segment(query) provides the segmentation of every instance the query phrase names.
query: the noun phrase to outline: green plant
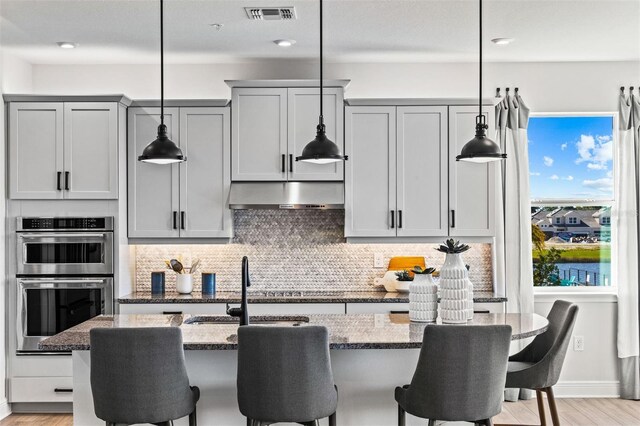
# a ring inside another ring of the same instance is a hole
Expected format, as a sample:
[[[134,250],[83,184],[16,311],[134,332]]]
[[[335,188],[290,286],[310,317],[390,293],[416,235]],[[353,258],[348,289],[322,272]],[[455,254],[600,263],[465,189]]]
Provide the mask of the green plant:
[[[533,274],[534,286],[555,286],[560,285],[559,270],[556,264],[559,260],[561,256],[561,252],[558,250],[552,247],[545,253],[540,252],[538,259],[533,265]]]
[[[408,270],[402,270],[404,271],[399,271],[394,274],[397,276],[397,281],[412,281],[412,278]]]
[[[412,270],[412,271],[414,274],[425,275],[432,274],[435,270],[436,269],[432,267],[423,269],[418,265],[416,265]]]
[[[458,241],[451,239],[449,239],[445,241],[445,243],[440,245],[440,247],[435,249],[438,251],[449,254],[459,254],[469,250],[469,246],[465,244],[462,244]]]
[[[536,250],[541,251],[545,249],[546,235],[538,225],[531,224],[531,235],[533,244]]]

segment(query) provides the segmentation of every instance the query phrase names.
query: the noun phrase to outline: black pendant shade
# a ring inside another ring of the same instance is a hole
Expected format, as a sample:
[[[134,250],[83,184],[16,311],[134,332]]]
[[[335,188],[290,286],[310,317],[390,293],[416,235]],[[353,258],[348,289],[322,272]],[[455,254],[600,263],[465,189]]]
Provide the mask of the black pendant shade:
[[[138,161],[157,164],[169,164],[187,161],[181,150],[174,142],[170,140],[167,134],[167,128],[164,122],[164,54],[163,9],[163,0],[160,0],[160,35],[161,47],[160,51],[161,73],[161,108],[160,117],[161,123],[158,127],[157,138],[146,146],[141,154],[138,158]]]
[[[486,123],[486,119],[482,112],[482,0],[479,0],[479,95],[478,104],[479,112],[476,121],[475,137],[464,145],[460,154],[456,157],[456,161],[462,161],[479,163],[483,163],[505,159],[507,155],[501,152],[499,145],[485,135],[488,128]]]
[[[348,156],[342,154],[340,148],[326,136],[326,130],[323,117],[323,1],[320,0],[320,80],[319,84],[320,92],[320,111],[319,122],[316,129],[316,137],[304,147],[301,155],[296,157],[296,161],[303,161],[318,164],[325,164],[347,160]]]

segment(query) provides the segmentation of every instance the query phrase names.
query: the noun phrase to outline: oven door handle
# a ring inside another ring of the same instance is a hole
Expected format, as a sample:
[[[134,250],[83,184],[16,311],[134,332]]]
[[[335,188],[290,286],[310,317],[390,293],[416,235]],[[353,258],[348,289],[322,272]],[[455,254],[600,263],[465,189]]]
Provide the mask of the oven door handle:
[[[91,284],[108,285],[108,279],[81,280],[63,279],[19,279],[19,284],[24,285],[47,285],[47,287],[54,287],[59,284]]]
[[[94,238],[99,237],[103,238],[107,235],[104,233],[22,233],[18,236],[23,239],[31,239],[54,238],[74,239],[78,238]]]

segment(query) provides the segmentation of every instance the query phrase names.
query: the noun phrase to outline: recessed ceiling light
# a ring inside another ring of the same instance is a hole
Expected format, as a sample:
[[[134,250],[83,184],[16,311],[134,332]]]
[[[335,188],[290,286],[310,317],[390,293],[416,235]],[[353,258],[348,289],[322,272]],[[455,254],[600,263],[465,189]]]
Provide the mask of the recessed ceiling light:
[[[290,47],[297,42],[295,40],[287,39],[282,39],[280,40],[274,40],[274,43],[281,47]]]
[[[62,42],[57,42],[57,44],[60,48],[67,49],[72,49],[77,47],[78,45],[78,43],[65,41],[60,41]]]
[[[225,24],[217,23],[211,23],[213,24],[208,24],[212,27],[217,31],[220,31],[224,25]]]
[[[494,44],[499,45],[507,45],[513,42],[515,40],[512,38],[495,38],[491,40]]]

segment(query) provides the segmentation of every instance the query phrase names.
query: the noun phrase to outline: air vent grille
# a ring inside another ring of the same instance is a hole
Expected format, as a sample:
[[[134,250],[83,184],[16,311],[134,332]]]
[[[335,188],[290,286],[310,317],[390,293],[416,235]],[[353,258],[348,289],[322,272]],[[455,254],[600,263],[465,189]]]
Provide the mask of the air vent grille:
[[[252,20],[292,20],[297,18],[296,16],[295,7],[264,8],[257,8],[253,7],[251,8],[245,8],[248,18]]]

